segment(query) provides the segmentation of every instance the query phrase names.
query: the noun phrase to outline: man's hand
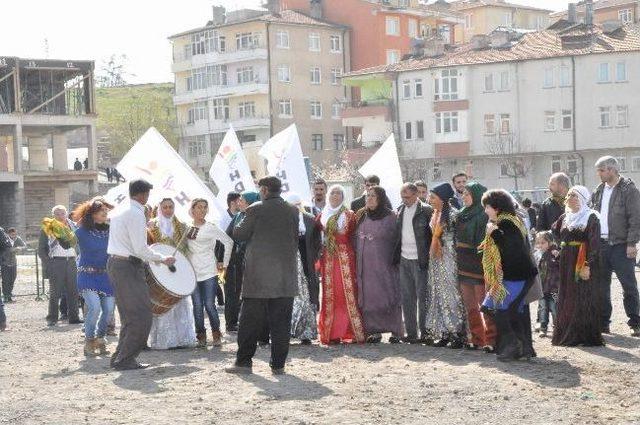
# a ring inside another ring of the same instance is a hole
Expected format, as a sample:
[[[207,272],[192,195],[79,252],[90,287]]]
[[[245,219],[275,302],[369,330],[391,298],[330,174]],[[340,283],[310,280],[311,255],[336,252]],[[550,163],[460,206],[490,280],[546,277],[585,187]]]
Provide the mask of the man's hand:
[[[628,258],[633,259],[635,260],[637,256],[637,249],[635,245],[631,246],[627,246],[627,251],[626,249],[627,257]]]
[[[163,260],[161,262],[166,265],[168,266],[172,266],[176,261],[175,257],[171,256],[167,257]]]

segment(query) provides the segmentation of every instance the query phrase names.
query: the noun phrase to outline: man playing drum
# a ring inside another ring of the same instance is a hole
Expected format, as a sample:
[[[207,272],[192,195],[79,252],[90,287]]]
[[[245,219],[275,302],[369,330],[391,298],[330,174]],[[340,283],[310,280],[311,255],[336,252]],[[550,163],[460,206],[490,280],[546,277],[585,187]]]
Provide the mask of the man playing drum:
[[[117,370],[128,370],[146,368],[147,364],[138,363],[136,358],[146,345],[152,322],[151,305],[143,261],[161,262],[169,267],[175,263],[174,256],[165,256],[150,249],[147,244],[145,208],[152,185],[144,180],[134,180],[129,183],[130,204],[111,219],[107,252],[110,256],[107,266],[108,275],[115,291],[116,304],[120,315],[121,327],[118,346],[111,359],[111,367]]]

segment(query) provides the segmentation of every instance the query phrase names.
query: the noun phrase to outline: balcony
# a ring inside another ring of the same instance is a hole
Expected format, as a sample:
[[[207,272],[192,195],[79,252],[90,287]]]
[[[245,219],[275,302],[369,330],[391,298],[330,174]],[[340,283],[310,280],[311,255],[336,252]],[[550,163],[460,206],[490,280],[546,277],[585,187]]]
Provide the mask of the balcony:
[[[181,131],[184,136],[191,137],[206,134],[226,132],[232,123],[235,131],[248,130],[253,130],[263,128],[270,129],[270,119],[268,115],[257,115],[253,117],[237,118],[233,118],[222,120],[199,120],[194,123],[185,123],[181,124]]]
[[[354,119],[368,117],[383,117],[385,121],[392,121],[392,102],[387,99],[375,99],[377,100],[348,102],[344,106],[343,119]]]
[[[224,52],[214,52],[192,56],[188,56],[183,53],[174,53],[174,61],[172,64],[172,72],[175,73],[188,71],[192,69],[201,67],[207,65],[220,65],[234,63],[245,62],[257,60],[267,60],[268,56],[268,50],[262,46],[243,50],[239,50]]]
[[[222,85],[212,86],[188,92],[182,91],[176,94],[173,99],[174,105],[189,104],[198,101],[202,99],[222,97],[234,97],[261,94],[268,94],[269,90],[269,85],[267,79],[257,79],[252,82],[240,84]]]

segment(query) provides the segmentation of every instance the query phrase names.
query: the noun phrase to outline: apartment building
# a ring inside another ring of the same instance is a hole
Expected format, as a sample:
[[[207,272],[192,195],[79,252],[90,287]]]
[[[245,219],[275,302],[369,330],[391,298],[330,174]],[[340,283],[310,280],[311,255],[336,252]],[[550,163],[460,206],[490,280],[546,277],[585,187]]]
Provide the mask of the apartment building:
[[[623,174],[640,179],[640,121],[635,119],[640,103],[636,94],[640,88],[640,80],[634,76],[640,67],[640,29],[638,25],[620,26],[590,26],[561,21],[547,30],[524,34],[514,31],[498,30],[487,36],[476,36],[472,42],[447,51],[437,45],[429,48],[421,55],[394,65],[353,72],[344,80],[379,80],[379,84],[390,85],[396,125],[394,129],[399,141],[401,159],[407,179],[421,178],[429,182],[447,181],[455,171],[464,170],[488,186],[515,189],[546,187],[548,176],[557,171],[567,172],[574,182],[593,187],[598,183],[592,164],[602,155],[614,155],[620,159]]]
[[[174,99],[181,134],[180,153],[199,174],[206,177],[214,156],[229,126],[233,125],[249,157],[252,168],[259,175],[264,172],[263,161],[256,156],[260,146],[270,137],[294,122],[298,124],[303,152],[314,162],[321,162],[335,154],[335,146],[341,146],[344,134],[341,122],[341,105],[345,98],[345,89],[338,82],[341,74],[349,70],[349,28],[324,22],[321,16],[313,17],[291,10],[241,10],[227,13],[223,7],[214,7],[213,20],[204,27],[191,30],[171,36],[176,93]]]
[[[640,22],[640,0],[600,0],[591,2],[581,1],[570,6],[575,14],[575,19],[579,22],[584,22],[587,15],[587,8],[593,9],[593,22],[597,24],[602,24],[609,21],[618,21],[624,24],[636,23]],[[551,14],[551,21],[554,22],[563,19],[568,19],[569,10]]]

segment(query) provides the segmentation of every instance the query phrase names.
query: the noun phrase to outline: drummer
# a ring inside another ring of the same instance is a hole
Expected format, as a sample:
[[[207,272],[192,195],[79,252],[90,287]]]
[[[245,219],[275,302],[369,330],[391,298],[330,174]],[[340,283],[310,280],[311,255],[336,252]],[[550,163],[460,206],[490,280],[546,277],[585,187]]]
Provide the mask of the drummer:
[[[190,209],[190,214],[193,219],[187,238],[188,242],[188,257],[191,262],[196,274],[197,285],[192,297],[196,335],[199,347],[205,347],[207,342],[204,314],[205,309],[208,316],[212,331],[212,346],[220,346],[222,342],[222,335],[220,331],[220,321],[215,303],[217,283],[215,278],[217,274],[224,275],[224,271],[228,265],[233,246],[233,240],[223,231],[219,227],[205,219],[208,213],[208,200],[201,198],[197,198],[192,201]],[[215,248],[217,240],[224,245],[224,257],[222,263],[216,263]]]
[[[146,242],[146,222],[144,206],[147,203],[152,186],[147,180],[131,180],[129,184],[130,203],[111,218],[107,251],[110,256],[107,266],[108,275],[115,291],[116,304],[120,315],[121,327],[118,345],[111,359],[111,367],[118,370],[128,370],[145,368],[149,365],[139,363],[136,358],[146,345],[152,321],[151,302],[145,276],[143,261],[157,261],[171,267],[175,262],[174,256],[165,256],[150,249]]]

